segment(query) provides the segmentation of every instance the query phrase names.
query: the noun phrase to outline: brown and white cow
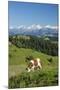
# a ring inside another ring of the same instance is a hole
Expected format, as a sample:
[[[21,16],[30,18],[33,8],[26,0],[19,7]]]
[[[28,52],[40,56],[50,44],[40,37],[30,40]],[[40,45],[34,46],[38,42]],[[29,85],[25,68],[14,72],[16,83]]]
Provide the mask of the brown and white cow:
[[[40,59],[39,58],[35,58],[37,59],[31,60],[30,61],[27,68],[28,72],[32,71],[30,70],[34,71],[36,69],[41,69],[42,68]]]

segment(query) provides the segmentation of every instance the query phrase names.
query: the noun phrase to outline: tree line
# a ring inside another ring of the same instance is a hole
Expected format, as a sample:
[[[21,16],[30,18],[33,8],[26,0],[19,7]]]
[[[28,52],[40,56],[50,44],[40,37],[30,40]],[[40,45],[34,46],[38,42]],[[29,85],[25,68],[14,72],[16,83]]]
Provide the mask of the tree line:
[[[45,38],[33,36],[29,36],[29,39],[27,38],[28,36],[26,36],[26,39],[24,36],[20,37],[19,38],[17,34],[16,36],[9,36],[9,41],[13,44],[20,48],[30,48],[35,50],[40,51],[49,55],[56,56],[58,55],[58,43],[53,43],[56,41],[54,40],[55,41],[49,40],[45,40]],[[23,37],[24,37],[24,38],[23,39]]]

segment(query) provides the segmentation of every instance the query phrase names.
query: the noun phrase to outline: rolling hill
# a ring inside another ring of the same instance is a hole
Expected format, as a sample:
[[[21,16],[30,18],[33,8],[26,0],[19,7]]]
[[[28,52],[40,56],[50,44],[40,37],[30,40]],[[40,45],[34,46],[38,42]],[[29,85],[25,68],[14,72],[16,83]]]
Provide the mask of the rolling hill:
[[[58,64],[58,57],[56,56],[52,56],[36,51],[31,49],[19,48],[13,45],[10,45],[9,48],[9,77],[11,77],[11,75],[16,75],[24,71],[25,70],[26,72],[27,63],[25,61],[27,56],[33,56],[34,58],[38,58],[37,57],[41,59],[43,69],[46,70],[56,70],[57,72]],[[51,56],[53,60],[51,64],[49,66],[49,62],[48,59],[51,58]],[[17,73],[17,71],[18,71],[18,72]]]

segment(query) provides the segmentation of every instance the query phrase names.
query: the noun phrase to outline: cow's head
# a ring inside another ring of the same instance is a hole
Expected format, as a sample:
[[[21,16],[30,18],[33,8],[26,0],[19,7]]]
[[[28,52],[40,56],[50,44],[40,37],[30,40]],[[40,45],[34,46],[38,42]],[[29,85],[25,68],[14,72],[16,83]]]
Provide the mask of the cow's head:
[[[30,72],[33,66],[33,63],[31,62],[30,61],[26,69],[29,73]]]

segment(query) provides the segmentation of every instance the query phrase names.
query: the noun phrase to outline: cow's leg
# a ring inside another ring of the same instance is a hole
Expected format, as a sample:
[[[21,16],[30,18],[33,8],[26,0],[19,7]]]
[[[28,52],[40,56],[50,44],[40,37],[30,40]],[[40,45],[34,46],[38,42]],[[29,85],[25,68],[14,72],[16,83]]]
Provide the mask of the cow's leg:
[[[42,67],[40,63],[38,66],[39,69],[42,69]]]
[[[35,66],[33,65],[31,69],[33,72],[35,67]]]
[[[30,70],[34,71],[34,66],[30,67],[32,68],[28,68],[28,72],[32,71]]]
[[[41,69],[42,69],[42,67],[40,63],[38,63],[38,68]]]
[[[30,70],[32,69],[28,68],[28,72],[32,71]]]

